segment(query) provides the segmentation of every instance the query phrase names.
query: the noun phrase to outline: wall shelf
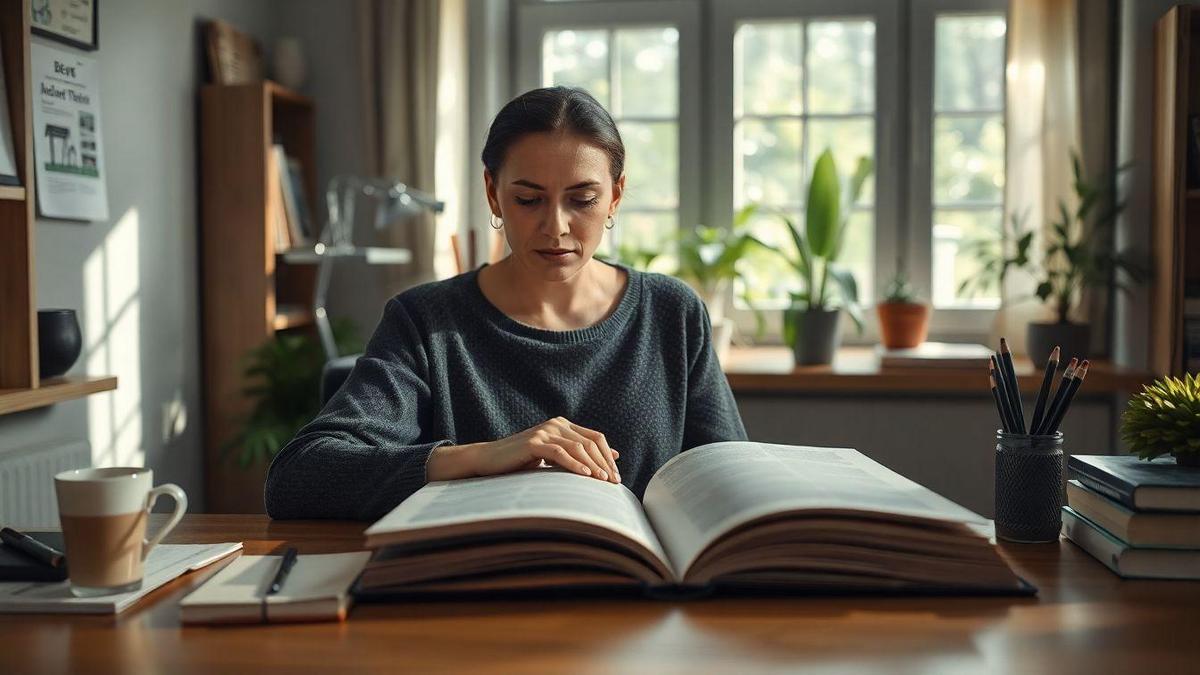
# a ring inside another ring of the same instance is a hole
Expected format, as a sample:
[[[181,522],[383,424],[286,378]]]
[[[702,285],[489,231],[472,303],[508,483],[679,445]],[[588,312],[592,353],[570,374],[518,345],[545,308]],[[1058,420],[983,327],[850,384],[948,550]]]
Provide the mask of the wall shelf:
[[[39,387],[31,389],[0,389],[0,415],[38,408],[64,401],[102,392],[115,390],[117,386],[117,377],[62,377],[45,379]]]
[[[22,186],[9,186],[5,185],[0,187],[0,200],[23,201],[26,199],[26,189]]]

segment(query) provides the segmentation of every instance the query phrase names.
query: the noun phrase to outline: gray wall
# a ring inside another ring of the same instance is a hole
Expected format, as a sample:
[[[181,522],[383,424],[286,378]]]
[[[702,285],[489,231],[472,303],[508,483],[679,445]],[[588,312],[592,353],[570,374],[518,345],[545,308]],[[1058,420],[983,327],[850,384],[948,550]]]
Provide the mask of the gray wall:
[[[88,438],[96,463],[144,463],[156,470],[158,480],[179,483],[188,493],[196,510],[202,508],[201,429],[197,217],[196,95],[201,76],[198,20],[220,16],[259,38],[273,37],[276,4],[238,0],[174,0],[167,2],[109,0],[99,3],[100,50],[88,54],[99,61],[101,112],[110,217],[106,222],[78,223],[39,219],[36,230],[37,307],[76,307],[84,330],[85,351],[70,373],[114,374],[121,378],[118,391],[0,418],[0,451]]]

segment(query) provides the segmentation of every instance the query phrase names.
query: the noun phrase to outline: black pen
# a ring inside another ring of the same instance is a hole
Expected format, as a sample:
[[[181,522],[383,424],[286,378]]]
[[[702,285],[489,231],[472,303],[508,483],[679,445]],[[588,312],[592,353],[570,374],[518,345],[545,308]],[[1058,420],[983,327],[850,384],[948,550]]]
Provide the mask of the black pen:
[[[280,566],[266,594],[272,595],[280,591],[289,573],[296,561],[298,550],[294,547],[289,547],[284,554],[281,561]]]
[[[9,546],[24,553],[53,568],[59,568],[63,565],[65,558],[63,553],[49,546],[26,534],[4,526],[0,531],[0,541]]]

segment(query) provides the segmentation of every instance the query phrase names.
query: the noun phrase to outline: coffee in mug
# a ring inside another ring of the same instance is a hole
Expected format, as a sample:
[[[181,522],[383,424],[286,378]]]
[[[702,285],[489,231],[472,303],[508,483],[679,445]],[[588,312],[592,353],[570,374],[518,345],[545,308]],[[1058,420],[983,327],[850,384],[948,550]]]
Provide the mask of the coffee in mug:
[[[153,487],[152,469],[133,467],[66,470],[55,476],[57,498],[66,551],[68,573],[72,594],[85,597],[133,591],[141,587],[144,561],[149,552],[181,519],[187,507],[186,495],[177,485],[169,484]],[[166,526],[150,539],[145,538],[148,515],[156,499],[165,493],[175,500],[175,510]]]

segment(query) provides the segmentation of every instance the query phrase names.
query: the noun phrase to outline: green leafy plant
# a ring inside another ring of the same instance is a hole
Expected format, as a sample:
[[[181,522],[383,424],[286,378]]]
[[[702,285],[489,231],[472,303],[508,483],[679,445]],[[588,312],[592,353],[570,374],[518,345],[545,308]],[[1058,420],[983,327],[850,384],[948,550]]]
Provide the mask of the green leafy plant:
[[[240,448],[236,459],[241,467],[246,468],[259,458],[267,462],[307,423],[320,411],[319,390],[325,354],[316,335],[285,333],[281,332],[260,346],[250,351],[244,359],[243,375],[247,385],[241,391],[253,404],[251,413],[240,420],[238,433],[222,447],[226,454]],[[338,320],[331,323],[339,354],[361,352],[363,347],[353,323],[347,320]]]
[[[1124,272],[1133,282],[1141,282],[1147,276],[1144,267],[1129,256],[1108,250],[1108,233],[1125,205],[1115,200],[1112,180],[1101,179],[1095,183],[1084,181],[1079,156],[1072,151],[1073,187],[1079,206],[1072,212],[1061,199],[1058,212],[1050,226],[1040,260],[1034,260],[1032,254],[1035,232],[1026,228],[1027,214],[1013,214],[998,238],[970,241],[963,247],[982,264],[981,272],[962,282],[959,291],[965,295],[1001,288],[1010,270],[1015,268],[1024,270],[1038,282],[1034,295],[1053,310],[1058,322],[1065,322],[1085,288],[1106,286],[1110,283],[1121,289],[1129,289],[1119,272]],[[1120,166],[1118,173],[1128,168]]]
[[[597,253],[593,257],[606,261],[617,262],[637,270],[646,271],[650,266],[661,254],[659,250],[647,249],[631,244],[622,243],[612,255]]]
[[[1166,454],[1174,454],[1179,463],[1200,463],[1200,377],[1188,373],[1184,378],[1165,377],[1145,386],[1142,391],[1132,397],[1122,417],[1121,436],[1129,446],[1131,452],[1147,460]]]
[[[724,284],[732,283],[740,277],[738,264],[755,241],[746,229],[746,225],[759,206],[751,204],[736,212],[731,228],[712,227],[702,225],[681,231],[678,240],[679,263],[675,275],[692,284],[705,295],[711,297]]]
[[[778,213],[794,245],[795,254],[776,250],[803,281],[803,290],[791,293],[793,307],[809,310],[845,309],[861,332],[862,322],[857,283],[851,271],[837,263],[842,251],[851,207],[858,201],[863,186],[873,171],[873,163],[866,157],[859,158],[854,172],[845,186],[841,184],[832,152],[827,149],[816,160],[809,186],[805,227],[801,228],[785,214]],[[785,325],[785,336],[790,343],[795,327]]]
[[[883,298],[883,303],[912,304],[919,302],[915,289],[903,271],[898,271],[894,277],[890,280],[886,288]]]

